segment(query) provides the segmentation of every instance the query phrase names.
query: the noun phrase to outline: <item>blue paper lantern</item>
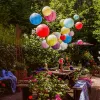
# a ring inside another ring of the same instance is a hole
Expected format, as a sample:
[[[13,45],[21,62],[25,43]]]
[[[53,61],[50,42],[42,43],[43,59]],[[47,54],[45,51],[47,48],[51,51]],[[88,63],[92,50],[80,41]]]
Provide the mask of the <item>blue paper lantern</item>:
[[[35,25],[39,25],[42,21],[42,16],[41,15],[37,13],[32,13],[34,14],[31,14],[29,19],[31,23],[31,24]]]
[[[67,28],[72,28],[74,25],[74,20],[72,18],[68,18],[64,20],[64,26]]]
[[[79,15],[76,14],[73,16],[74,20],[78,20],[79,19]]]
[[[72,41],[72,37],[71,36],[67,34],[66,37],[66,39],[62,42],[66,43],[70,43]]]

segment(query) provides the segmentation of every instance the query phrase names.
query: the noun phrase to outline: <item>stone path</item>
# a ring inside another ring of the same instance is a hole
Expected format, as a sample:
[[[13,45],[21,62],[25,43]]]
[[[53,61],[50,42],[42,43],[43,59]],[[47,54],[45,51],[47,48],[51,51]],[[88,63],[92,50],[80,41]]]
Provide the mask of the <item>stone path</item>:
[[[1,100],[22,100],[22,92],[18,92],[12,95],[5,96],[1,98],[0,99]]]

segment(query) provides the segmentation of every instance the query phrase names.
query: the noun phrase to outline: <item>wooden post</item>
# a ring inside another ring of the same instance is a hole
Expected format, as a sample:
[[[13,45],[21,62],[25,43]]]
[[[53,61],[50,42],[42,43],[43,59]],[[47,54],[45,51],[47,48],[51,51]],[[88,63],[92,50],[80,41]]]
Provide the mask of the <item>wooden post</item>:
[[[16,61],[21,62],[22,62],[22,56],[21,43],[21,38],[20,40],[21,34],[21,30],[18,24],[16,24],[16,44],[15,42],[16,48]]]

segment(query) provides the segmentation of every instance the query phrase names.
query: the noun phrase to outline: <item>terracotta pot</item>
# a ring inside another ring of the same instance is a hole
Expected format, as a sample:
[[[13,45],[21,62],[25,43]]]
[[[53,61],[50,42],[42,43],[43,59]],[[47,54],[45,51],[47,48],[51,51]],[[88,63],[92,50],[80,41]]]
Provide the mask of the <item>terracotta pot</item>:
[[[27,77],[27,70],[16,70],[15,75],[17,78],[17,80],[22,80]]]

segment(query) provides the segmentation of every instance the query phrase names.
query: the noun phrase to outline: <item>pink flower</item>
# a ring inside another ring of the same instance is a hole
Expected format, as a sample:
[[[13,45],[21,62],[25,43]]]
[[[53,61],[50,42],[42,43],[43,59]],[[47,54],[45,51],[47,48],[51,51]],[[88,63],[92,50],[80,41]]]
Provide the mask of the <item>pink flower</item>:
[[[56,99],[54,100],[62,100],[60,96],[60,94],[56,94],[55,98],[56,96]]]
[[[50,71],[47,72],[49,73],[47,74],[52,75],[52,72]]]
[[[36,74],[39,74],[39,71],[37,71]]]
[[[59,78],[57,79],[61,81],[63,79]]]
[[[36,78],[31,81],[33,82],[37,82],[37,79]]]

